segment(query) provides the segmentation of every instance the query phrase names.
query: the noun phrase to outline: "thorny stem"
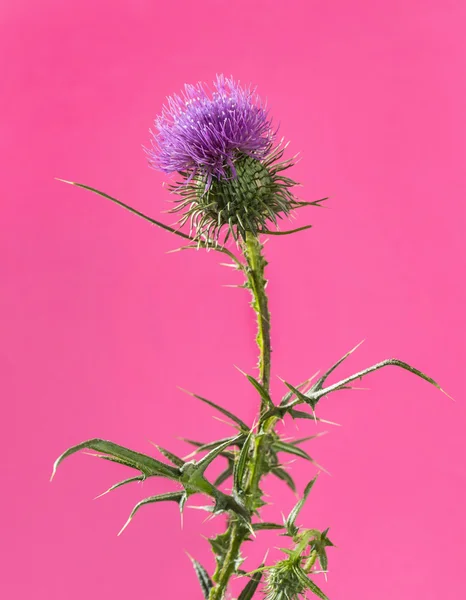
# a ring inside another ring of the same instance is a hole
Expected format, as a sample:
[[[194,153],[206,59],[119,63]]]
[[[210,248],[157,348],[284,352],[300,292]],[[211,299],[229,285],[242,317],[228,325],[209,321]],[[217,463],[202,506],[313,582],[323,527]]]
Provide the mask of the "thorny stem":
[[[241,525],[237,517],[232,517],[228,525],[227,533],[229,531],[229,547],[219,574],[217,585],[211,589],[210,593],[209,600],[223,600],[229,581],[235,569],[235,566],[239,557],[241,545],[247,536],[248,533],[244,526]]]
[[[258,331],[256,340],[259,350],[259,363],[260,381],[267,392],[269,391],[270,383],[271,357],[270,326],[270,315],[268,307],[268,299],[265,290],[267,282],[264,276],[266,261],[262,254],[262,246],[258,238],[248,231],[243,250],[247,263],[246,273],[248,280],[248,284],[253,297],[252,305],[257,315]],[[265,407],[264,400],[261,405],[261,415]]]
[[[268,307],[268,298],[265,290],[267,282],[264,275],[266,261],[262,253],[262,245],[257,237],[248,232],[243,248],[246,264],[245,272],[253,299],[252,306],[257,315],[258,331],[256,339],[259,350],[259,380],[268,393],[270,386],[271,356],[270,325],[270,315]],[[229,521],[227,532],[229,532],[229,547],[215,587],[211,589],[209,600],[222,600],[225,596],[229,581],[235,570],[235,565],[239,558],[241,546],[250,533],[247,528],[240,524],[236,516]],[[261,477],[263,475],[260,463],[262,454],[261,449],[263,437],[259,436],[255,441],[253,454],[250,465],[250,476],[245,496],[248,510],[253,510],[252,503],[257,494]],[[264,414],[267,407],[262,399],[260,410],[260,415]]]

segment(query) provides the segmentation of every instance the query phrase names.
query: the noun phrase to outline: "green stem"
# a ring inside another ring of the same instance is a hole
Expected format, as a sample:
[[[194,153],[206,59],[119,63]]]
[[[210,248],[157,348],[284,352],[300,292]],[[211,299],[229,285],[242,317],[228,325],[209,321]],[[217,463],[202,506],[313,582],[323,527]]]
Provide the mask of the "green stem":
[[[309,557],[304,566],[303,569],[305,573],[309,573],[314,565],[317,559],[318,554],[316,550],[313,550],[309,556]]]
[[[249,533],[246,528],[240,524],[237,518],[232,518],[229,523],[227,531],[230,531],[229,542],[229,547],[224,562],[217,579],[217,585],[210,590],[209,600],[223,600],[225,595],[230,578],[234,572],[237,559],[239,558],[241,545]]]
[[[268,307],[268,299],[265,290],[267,281],[264,276],[266,261],[262,254],[262,246],[258,238],[248,231],[246,237],[246,241],[243,246],[243,250],[247,263],[247,268],[246,272],[253,299],[252,305],[257,315],[258,328],[258,332],[256,340],[259,350],[259,364],[260,380],[264,388],[269,392],[270,382],[271,356],[270,327],[270,315]],[[265,408],[265,404],[262,400],[261,409],[261,414]]]
[[[246,261],[245,271],[253,298],[252,305],[257,315],[258,331],[256,340],[259,350],[259,375],[260,381],[264,388],[269,392],[270,384],[271,356],[270,329],[270,315],[268,307],[268,300],[265,290],[267,282],[264,275],[266,261],[262,254],[262,245],[257,237],[248,232],[243,247],[243,251]],[[228,530],[230,534],[228,550],[221,570],[217,578],[217,584],[210,592],[209,600],[224,600],[229,581],[235,570],[235,565],[240,555],[241,546],[250,533],[246,527],[239,522],[236,517],[229,521]],[[258,437],[255,442],[254,452],[251,460],[249,484],[246,493],[246,508],[251,511],[257,494],[262,473],[261,464],[261,448],[262,437]],[[260,411],[261,416],[268,408],[262,400]]]

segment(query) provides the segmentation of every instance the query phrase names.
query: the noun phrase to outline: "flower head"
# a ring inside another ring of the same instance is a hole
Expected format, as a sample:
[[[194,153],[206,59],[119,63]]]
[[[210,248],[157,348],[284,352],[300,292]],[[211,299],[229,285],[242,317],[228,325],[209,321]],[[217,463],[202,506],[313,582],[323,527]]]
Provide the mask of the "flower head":
[[[267,575],[266,596],[265,600],[299,600],[302,595],[303,597],[308,589],[306,581],[307,577],[299,566],[292,560],[288,558],[271,567]]]
[[[269,151],[273,138],[271,123],[254,90],[240,87],[233,79],[228,79],[218,75],[214,83],[214,90],[210,95],[202,83],[194,85],[186,85],[183,96],[175,95],[168,99],[168,105],[155,121],[156,131],[153,135],[153,147],[150,153],[150,160],[153,166],[167,173],[186,172],[192,175],[203,175],[209,185],[213,177],[224,178],[229,177],[230,171],[240,153],[257,159],[263,159]]]
[[[148,151],[150,166],[167,173],[178,173],[183,179],[171,189],[181,197],[173,211],[184,211],[180,224],[184,224],[189,220],[196,237],[217,241],[223,226],[227,229],[225,240],[232,234],[235,239],[245,238],[248,231],[256,235],[267,230],[267,220],[275,223],[280,214],[288,214],[296,202],[289,188],[296,184],[281,173],[291,165],[292,161],[279,162],[284,152],[280,144],[274,146],[275,134],[267,112],[253,89],[242,87],[232,79],[219,75],[214,82],[213,91],[209,92],[204,84],[186,85],[183,96],[173,95],[155,123],[151,147]]]

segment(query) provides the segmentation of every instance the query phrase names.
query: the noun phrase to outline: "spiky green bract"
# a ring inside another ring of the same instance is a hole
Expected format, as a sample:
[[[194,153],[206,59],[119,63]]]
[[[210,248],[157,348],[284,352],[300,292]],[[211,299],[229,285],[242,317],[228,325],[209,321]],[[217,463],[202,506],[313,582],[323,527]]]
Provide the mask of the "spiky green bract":
[[[302,557],[293,553],[291,556],[277,563],[268,570],[266,581],[266,600],[298,600],[305,597],[306,593],[310,591],[322,600],[329,600],[324,593],[308,576],[301,565]]]
[[[110,441],[94,438],[69,448],[55,461],[51,478],[53,478],[60,463],[66,458],[73,454],[85,449],[90,449],[102,453],[104,458],[108,457],[116,462],[140,471],[144,476],[149,477],[153,476],[166,477],[178,481],[180,477],[179,470],[163,463],[147,455],[133,451]]]
[[[296,200],[290,189],[298,184],[282,173],[293,165],[293,160],[282,161],[284,147],[277,146],[265,159],[259,159],[242,154],[238,154],[233,164],[226,167],[226,175],[221,177],[208,174],[198,174],[171,187],[171,191],[180,196],[172,212],[183,212],[180,222],[180,226],[189,221],[191,228],[191,235],[201,240],[222,240],[224,244],[231,235],[235,240],[246,239],[247,232],[255,236],[268,231],[271,224],[277,226],[279,219],[290,214],[293,209],[300,208],[303,204]]]

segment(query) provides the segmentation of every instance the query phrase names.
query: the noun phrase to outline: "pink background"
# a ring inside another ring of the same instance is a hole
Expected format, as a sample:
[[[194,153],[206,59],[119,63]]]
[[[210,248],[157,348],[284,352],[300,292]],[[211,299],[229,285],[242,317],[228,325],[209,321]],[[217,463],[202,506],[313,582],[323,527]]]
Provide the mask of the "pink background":
[[[390,356],[403,358],[432,375],[457,399],[455,404],[426,383],[402,371],[388,369],[365,379],[370,391],[341,393],[321,402],[320,415],[343,425],[306,447],[333,475],[322,475],[300,522],[309,526],[328,527],[338,548],[330,553],[329,583],[317,579],[332,600],[459,599],[466,597],[464,562],[466,490],[464,376],[464,266],[466,4],[459,0],[397,0],[389,2],[240,1],[202,0],[195,2],[9,0],[0,6],[2,216],[0,298],[3,475],[0,596],[14,600],[202,598],[185,549],[212,569],[212,560],[203,537],[221,528],[222,519],[203,524],[205,513],[187,509],[183,531],[175,505],[146,507],[121,537],[115,537],[133,505],[143,496],[172,488],[161,479],[121,490],[94,502],[92,498],[126,475],[126,469],[78,455],[66,462],[52,485],[48,481],[53,460],[67,446],[98,435],[152,453],[149,439],[184,455],[189,449],[177,436],[211,439],[228,434],[230,428],[212,418],[213,411],[176,389],[178,385],[234,408],[252,423],[258,398],[234,365],[255,372],[254,323],[246,292],[221,286],[239,281],[213,253],[167,253],[178,241],[99,198],[55,181],[56,176],[97,186],[157,218],[170,204],[162,176],[148,169],[141,147],[167,95],[179,90],[185,81],[210,80],[217,71],[257,84],[283,134],[302,158],[292,174],[303,183],[301,198],[311,200],[330,194],[329,210],[308,209],[295,224],[314,223],[314,229],[288,238],[271,238],[267,248],[270,301],[273,320],[273,372],[295,383],[329,365],[365,337],[367,341],[341,370],[342,376]],[[283,538],[264,534],[255,546],[247,547],[248,569],[257,566],[267,546],[283,545]],[[280,482],[265,487],[275,496],[274,518],[294,504],[294,497]],[[315,472],[301,461],[294,466],[300,490]],[[311,423],[300,422],[301,436],[316,431]],[[274,376],[272,389],[278,398],[283,386]]]

